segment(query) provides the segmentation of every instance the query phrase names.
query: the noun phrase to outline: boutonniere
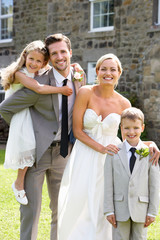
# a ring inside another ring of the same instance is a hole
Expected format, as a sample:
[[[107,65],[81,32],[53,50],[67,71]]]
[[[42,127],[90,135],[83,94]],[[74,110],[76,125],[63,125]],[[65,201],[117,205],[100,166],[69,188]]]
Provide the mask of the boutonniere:
[[[144,157],[148,156],[149,154],[149,148],[141,148],[140,150],[136,150],[136,153],[140,155],[140,160]]]
[[[83,76],[84,72],[82,71],[78,71],[80,72],[75,72],[73,77],[73,81],[77,81],[81,82],[83,80]]]

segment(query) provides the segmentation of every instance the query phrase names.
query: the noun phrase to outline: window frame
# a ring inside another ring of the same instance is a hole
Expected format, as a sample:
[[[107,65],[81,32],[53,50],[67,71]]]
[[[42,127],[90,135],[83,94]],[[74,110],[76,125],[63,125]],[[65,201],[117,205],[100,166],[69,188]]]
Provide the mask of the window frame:
[[[1,37],[1,21],[2,19],[6,19],[13,18],[13,12],[8,14],[7,14],[2,15],[1,13],[2,9],[1,5],[2,7],[2,0],[0,0],[0,43],[8,43],[13,41],[13,38],[9,38],[3,39]],[[13,0],[12,3],[13,5]],[[11,26],[13,27],[13,25]],[[13,28],[12,29],[13,32]]]
[[[90,32],[101,32],[110,31],[114,30],[114,26],[110,26],[104,27],[93,28],[93,15],[94,7],[94,3],[98,3],[105,2],[105,1],[106,0],[89,0],[90,2]],[[106,1],[107,2],[108,2],[108,0]]]
[[[160,25],[160,0],[158,0],[158,4],[157,15],[157,22],[158,20],[157,25]]]
[[[94,62],[88,62],[87,75],[87,84],[91,85],[96,83],[96,77],[97,79],[96,70],[96,62],[92,61]],[[95,81],[92,80],[93,78],[94,80]]]

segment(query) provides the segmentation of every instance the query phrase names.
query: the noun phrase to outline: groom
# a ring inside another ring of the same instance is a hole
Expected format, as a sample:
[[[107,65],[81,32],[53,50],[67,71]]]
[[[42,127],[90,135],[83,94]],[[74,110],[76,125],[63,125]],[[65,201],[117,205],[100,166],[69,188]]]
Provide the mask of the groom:
[[[48,189],[50,200],[50,207],[52,212],[51,231],[50,240],[57,240],[57,204],[59,188],[62,176],[69,154],[65,157],[60,156],[61,126],[62,112],[61,108],[62,100],[62,95],[58,94],[40,95],[26,88],[23,88],[7,99],[0,104],[0,112],[4,119],[9,123],[14,113],[17,113],[25,108],[30,107],[36,141],[36,162],[34,166],[28,169],[25,180],[25,189],[27,197],[29,201],[28,205],[21,205],[20,210],[21,216],[20,221],[21,219],[20,240],[37,240],[38,224],[41,207],[42,189],[44,178],[46,175]],[[35,77],[42,84],[46,84],[61,87],[64,79],[67,79],[67,85],[72,89],[73,93],[68,98],[68,135],[71,131],[72,117],[72,112],[76,94],[79,88],[86,83],[84,79],[82,82],[76,81],[73,82],[73,74],[70,63],[72,55],[71,44],[70,40],[65,36],[61,34],[56,34],[49,36],[44,40],[50,56],[50,61],[53,67],[41,77]],[[68,143],[68,154],[71,150],[71,143]]]

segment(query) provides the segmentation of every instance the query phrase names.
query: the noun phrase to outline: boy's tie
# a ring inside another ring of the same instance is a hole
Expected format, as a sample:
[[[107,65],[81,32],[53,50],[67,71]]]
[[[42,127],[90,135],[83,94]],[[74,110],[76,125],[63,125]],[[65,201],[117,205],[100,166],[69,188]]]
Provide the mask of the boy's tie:
[[[134,155],[136,150],[136,148],[130,148],[130,150],[132,154],[130,158],[130,169],[131,173],[132,173],[136,159],[136,156]]]
[[[61,133],[61,138],[60,155],[63,156],[65,158],[68,154],[68,97],[64,95],[62,95],[62,116]],[[63,82],[63,86],[66,86],[67,82],[67,80],[66,78]]]

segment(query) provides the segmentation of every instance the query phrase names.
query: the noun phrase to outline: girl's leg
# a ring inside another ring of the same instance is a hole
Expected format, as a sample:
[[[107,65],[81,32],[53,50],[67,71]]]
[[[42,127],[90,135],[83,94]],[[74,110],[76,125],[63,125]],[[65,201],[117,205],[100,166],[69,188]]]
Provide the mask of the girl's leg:
[[[12,184],[12,188],[14,192],[16,199],[18,202],[24,205],[27,205],[28,204],[28,200],[25,193],[24,188],[24,180],[28,167],[23,168],[25,169],[18,169],[17,177],[16,181]]]
[[[15,188],[19,191],[24,189],[24,180],[26,173],[27,169],[29,168],[27,167],[23,168],[25,169],[18,169],[17,178],[15,182]]]

